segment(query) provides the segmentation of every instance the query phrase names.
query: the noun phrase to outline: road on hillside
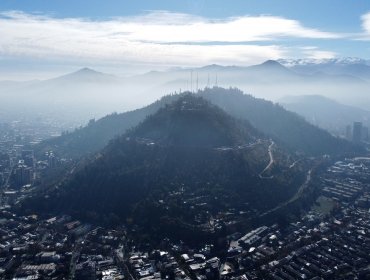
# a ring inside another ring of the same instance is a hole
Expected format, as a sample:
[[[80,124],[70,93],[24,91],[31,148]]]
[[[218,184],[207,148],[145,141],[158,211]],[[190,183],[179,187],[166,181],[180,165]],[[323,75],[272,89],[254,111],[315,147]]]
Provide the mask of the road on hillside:
[[[272,179],[273,177],[274,176],[270,176],[266,177],[262,175],[266,172],[266,171],[270,169],[270,168],[273,164],[274,163],[274,159],[272,149],[273,151],[273,146],[275,145],[274,141],[271,140],[271,143],[268,148],[268,152],[270,159],[269,163],[268,164],[265,168],[259,175],[260,178],[263,179]]]

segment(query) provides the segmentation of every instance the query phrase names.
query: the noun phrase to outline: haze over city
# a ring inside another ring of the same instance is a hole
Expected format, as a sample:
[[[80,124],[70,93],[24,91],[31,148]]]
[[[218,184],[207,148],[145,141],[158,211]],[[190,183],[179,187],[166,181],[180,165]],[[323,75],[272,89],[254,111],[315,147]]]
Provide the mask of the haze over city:
[[[370,5],[369,1],[219,0],[145,0],[133,1],[107,0],[1,0],[0,5],[0,278],[16,280],[86,280],[143,280],[370,279]]]

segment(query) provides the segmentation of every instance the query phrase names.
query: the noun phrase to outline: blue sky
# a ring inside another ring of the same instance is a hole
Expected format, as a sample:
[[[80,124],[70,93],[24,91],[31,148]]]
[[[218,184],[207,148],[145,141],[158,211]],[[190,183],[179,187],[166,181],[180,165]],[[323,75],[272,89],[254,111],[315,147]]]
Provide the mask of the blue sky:
[[[2,0],[0,3],[0,10],[18,10],[26,12],[36,12],[51,13],[58,17],[81,17],[100,18],[118,16],[136,15],[151,10],[164,10],[198,15],[206,17],[219,18],[234,16],[268,14],[298,19],[308,25],[321,28],[329,28],[335,31],[360,31],[360,16],[370,10],[370,3],[366,0],[351,1],[333,0],[317,1],[319,0],[305,0],[301,1],[293,0],[230,0],[226,1],[214,0],[143,0],[128,1],[120,0],[36,0],[29,1],[24,0]]]
[[[128,1],[112,0],[0,0],[0,74],[5,78],[22,77],[40,77],[53,75],[85,66],[126,74],[154,69],[164,69],[175,66],[197,66],[213,63],[229,65],[248,65],[258,63],[267,59],[290,58],[312,58],[355,57],[370,58],[370,1],[334,1],[260,0],[256,1],[240,0],[221,1],[217,0],[165,0]]]

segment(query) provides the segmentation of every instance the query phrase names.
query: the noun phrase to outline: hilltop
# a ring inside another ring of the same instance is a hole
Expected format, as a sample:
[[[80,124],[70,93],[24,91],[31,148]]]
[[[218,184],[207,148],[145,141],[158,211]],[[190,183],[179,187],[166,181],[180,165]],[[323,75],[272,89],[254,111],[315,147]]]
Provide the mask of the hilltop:
[[[194,223],[194,217],[199,214],[199,209],[193,209],[193,205],[179,201],[201,196],[206,201],[205,208],[201,212],[208,217],[227,210],[231,207],[249,213],[252,218],[258,213],[270,209],[293,196],[304,179],[305,165],[302,163],[291,166],[296,159],[287,153],[247,122],[235,119],[216,106],[198,96],[185,94],[148,117],[140,124],[114,140],[91,160],[83,163],[76,169],[75,173],[55,187],[44,190],[25,203],[24,208],[50,212],[65,212],[91,221],[110,223],[128,218],[132,223],[143,227],[149,232],[164,234],[183,228],[192,232],[204,231],[204,227]],[[216,231],[208,226],[206,231]]]

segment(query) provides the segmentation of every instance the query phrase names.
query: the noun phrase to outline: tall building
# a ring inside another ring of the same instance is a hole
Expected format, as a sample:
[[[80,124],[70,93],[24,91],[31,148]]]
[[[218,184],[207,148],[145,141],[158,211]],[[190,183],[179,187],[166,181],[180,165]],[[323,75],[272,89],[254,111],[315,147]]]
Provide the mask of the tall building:
[[[32,168],[29,167],[23,164],[25,163],[21,160],[17,167],[14,171],[15,178],[15,182],[18,187],[20,187],[31,183],[33,178],[33,173]]]
[[[360,122],[354,122],[353,127],[353,134],[352,138],[353,142],[358,143],[360,143],[362,140],[362,123]]]

